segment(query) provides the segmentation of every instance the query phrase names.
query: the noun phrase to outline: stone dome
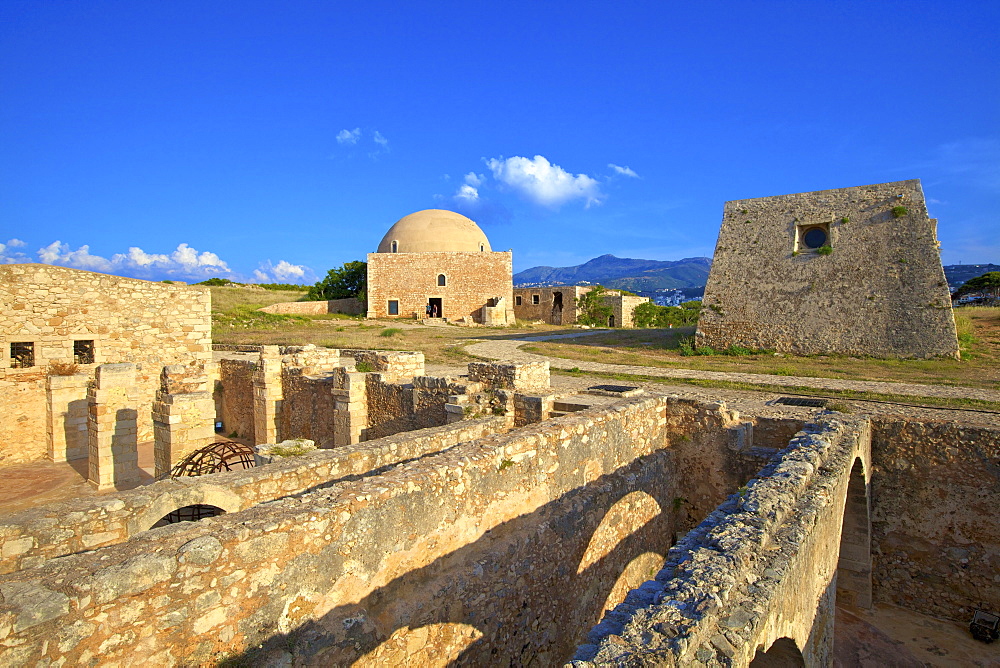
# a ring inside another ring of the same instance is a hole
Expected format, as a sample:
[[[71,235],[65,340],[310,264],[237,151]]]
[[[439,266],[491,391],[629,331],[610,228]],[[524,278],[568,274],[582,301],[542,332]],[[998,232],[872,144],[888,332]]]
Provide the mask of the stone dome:
[[[472,252],[491,251],[490,244],[485,234],[474,221],[460,214],[447,210],[429,209],[410,214],[402,218],[391,227],[380,242],[377,252],[381,253],[454,252]]]

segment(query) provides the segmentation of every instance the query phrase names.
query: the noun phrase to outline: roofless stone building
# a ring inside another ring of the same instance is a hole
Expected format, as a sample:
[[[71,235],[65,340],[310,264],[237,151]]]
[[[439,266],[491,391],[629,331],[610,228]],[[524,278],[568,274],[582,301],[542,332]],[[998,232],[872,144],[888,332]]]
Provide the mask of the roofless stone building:
[[[514,321],[512,302],[512,252],[493,252],[486,236],[473,220],[451,211],[431,209],[417,212],[401,218],[386,232],[375,253],[368,254],[367,318],[423,318],[428,314],[453,321],[503,326]]]
[[[696,335],[698,345],[724,349],[732,345],[800,354],[835,354],[923,358],[958,355],[958,345],[949,292],[940,260],[935,219],[929,218],[919,179],[889,183],[727,202]]]

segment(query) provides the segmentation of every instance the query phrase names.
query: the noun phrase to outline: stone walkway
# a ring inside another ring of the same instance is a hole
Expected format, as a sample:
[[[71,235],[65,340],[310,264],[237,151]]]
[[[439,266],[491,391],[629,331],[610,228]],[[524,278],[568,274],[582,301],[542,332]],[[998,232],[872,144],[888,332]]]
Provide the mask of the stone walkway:
[[[919,397],[932,397],[952,399],[974,399],[1000,403],[1000,391],[967,387],[942,386],[881,381],[871,381],[714,371],[612,364],[550,357],[521,351],[520,347],[531,342],[556,340],[605,333],[605,329],[577,333],[502,340],[488,340],[466,345],[465,352],[488,359],[521,362],[549,361],[551,368],[567,370],[574,368],[584,371],[654,377],[724,381],[763,385],[775,385],[839,391],[848,390]]]

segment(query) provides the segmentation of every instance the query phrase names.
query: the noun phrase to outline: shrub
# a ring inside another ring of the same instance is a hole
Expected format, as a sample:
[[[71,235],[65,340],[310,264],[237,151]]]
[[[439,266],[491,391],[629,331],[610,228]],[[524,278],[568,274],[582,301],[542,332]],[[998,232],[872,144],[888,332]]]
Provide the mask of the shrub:
[[[896,206],[891,209],[891,213],[893,218],[900,218],[907,215],[908,211],[906,207],[902,206]]]
[[[53,376],[70,376],[75,375],[78,371],[78,365],[74,363],[69,363],[53,361],[48,365],[48,375]]]
[[[368,362],[357,362],[356,365],[356,371],[366,373],[370,372],[374,372],[375,370],[372,364]]]
[[[602,285],[598,284],[586,293],[575,299],[576,305],[580,312],[577,318],[578,324],[603,327],[608,326],[609,319],[613,314],[613,309],[609,306],[604,305],[603,298],[608,292]]]
[[[824,256],[832,254],[833,250],[831,246],[827,245],[824,245],[816,249],[816,253]]]

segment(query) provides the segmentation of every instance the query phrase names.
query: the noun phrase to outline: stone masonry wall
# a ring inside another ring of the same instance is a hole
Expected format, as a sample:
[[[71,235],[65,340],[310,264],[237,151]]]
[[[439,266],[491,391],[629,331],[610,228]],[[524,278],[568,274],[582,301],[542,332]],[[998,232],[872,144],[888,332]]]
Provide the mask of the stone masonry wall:
[[[53,558],[119,543],[149,528],[164,515],[185,505],[207,503],[231,512],[347,479],[351,479],[488,435],[507,431],[507,422],[501,418],[489,417],[370,441],[347,449],[317,450],[302,458],[289,457],[267,466],[194,478],[168,479],[126,492],[55,503],[9,515],[0,520],[0,573],[9,573],[36,567]]]
[[[698,325],[696,344],[721,349],[734,345],[802,354],[842,354],[884,357],[910,357],[957,356],[958,347],[948,288],[939,255],[935,220],[929,218],[919,180],[727,202]],[[800,237],[808,228],[827,228],[831,254],[822,255],[806,248]],[[893,207],[905,207],[905,216],[893,217]]]
[[[1000,607],[1000,430],[963,425],[952,422],[922,422],[876,418],[873,431],[872,522],[872,549],[875,569],[874,592],[876,599],[928,614],[968,623],[975,607],[997,612]]]
[[[825,417],[797,435],[780,457],[729,498],[670,550],[664,568],[629,595],[590,632],[587,643],[577,649],[574,665],[748,666],[759,648],[767,649],[778,638],[791,638],[802,653],[807,666],[833,666],[834,581],[837,571],[837,551],[830,547],[839,545],[852,466],[857,458],[867,458],[870,435],[868,420]]]
[[[139,441],[152,440],[151,406],[157,386],[160,369],[167,364],[197,364],[211,360],[210,292],[208,288],[164,284],[41,264],[0,265],[0,405],[4,406],[6,419],[0,422],[0,465],[43,459],[47,452],[46,369],[51,362],[73,362],[73,347],[76,340],[94,341],[95,364],[79,364],[79,370],[92,376],[97,364],[130,362],[137,365],[137,385],[140,395],[138,434]],[[23,369],[11,368],[11,342],[33,342],[36,366]]]
[[[220,383],[216,393],[221,392],[220,410],[218,417],[222,422],[224,433],[254,440],[253,395],[253,382],[254,362],[247,360],[221,359],[219,363],[220,375]]]
[[[559,325],[571,325],[576,323],[578,312],[575,299],[592,288],[584,286],[558,286],[539,288],[514,288],[514,310],[515,316],[518,320],[531,321],[540,320],[547,323]],[[555,293],[561,293],[562,309],[554,309]],[[538,304],[533,304],[532,299],[534,295],[538,296]],[[519,297],[522,303],[516,302]]]
[[[690,527],[677,519],[677,505],[696,504],[707,512],[742,482],[719,471],[719,463],[734,460],[726,432],[734,417],[723,408],[660,397],[639,399],[550,420],[534,429],[472,441],[368,479],[346,482],[208,520],[170,526],[137,536],[128,542],[51,561],[0,580],[0,617],[11,629],[0,642],[0,664],[23,665],[45,660],[80,665],[97,658],[104,663],[131,661],[167,666],[212,662],[260,646],[241,660],[254,664],[299,662],[320,665],[349,665],[355,661],[392,663],[404,656],[413,663],[552,665],[567,658],[588,627],[661,563],[673,533]]]
[[[512,252],[427,252],[423,253],[368,253],[368,318],[424,318],[428,298],[437,297],[442,299],[442,316],[452,321],[465,318],[470,322],[482,323],[482,309],[490,299],[504,298],[507,304],[512,304]],[[388,311],[388,300],[399,301],[399,316],[389,316]],[[446,275],[446,286],[437,286],[438,274]]]
[[[498,389],[521,390],[535,391],[549,387],[550,381],[549,362],[509,363],[485,362],[473,362],[468,364],[469,378],[470,382],[479,382],[486,386]]]

